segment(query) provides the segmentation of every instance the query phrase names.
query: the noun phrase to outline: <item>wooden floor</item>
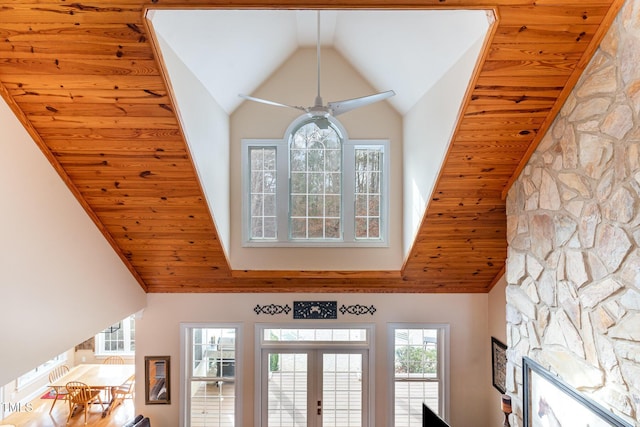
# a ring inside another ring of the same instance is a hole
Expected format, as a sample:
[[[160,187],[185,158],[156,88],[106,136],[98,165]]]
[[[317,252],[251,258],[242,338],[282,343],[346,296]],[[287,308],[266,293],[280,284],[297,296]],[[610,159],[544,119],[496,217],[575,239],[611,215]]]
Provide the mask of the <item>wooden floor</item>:
[[[71,427],[84,426],[84,412],[78,410],[67,425],[66,421],[69,411],[68,405],[66,401],[58,401],[55,406],[53,411],[49,414],[50,407],[53,401],[52,399],[36,399],[32,402],[32,410],[28,412],[24,411],[14,413],[0,422],[0,424],[4,424],[13,425],[17,427],[58,427],[67,426]],[[90,408],[87,419],[87,425],[98,427],[120,427],[136,415],[132,399],[125,399],[124,404],[116,406],[108,417],[102,418],[101,409],[100,405],[95,405]]]

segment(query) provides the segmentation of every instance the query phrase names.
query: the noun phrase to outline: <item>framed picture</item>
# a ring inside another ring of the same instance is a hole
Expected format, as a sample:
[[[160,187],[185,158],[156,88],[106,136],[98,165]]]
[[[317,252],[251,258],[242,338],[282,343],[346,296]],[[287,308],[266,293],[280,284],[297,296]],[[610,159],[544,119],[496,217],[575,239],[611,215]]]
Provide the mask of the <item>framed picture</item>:
[[[492,376],[493,386],[502,394],[506,394],[506,369],[507,359],[506,354],[507,346],[494,337],[491,337],[492,370]]]
[[[170,404],[170,356],[145,356],[145,404]]]
[[[523,387],[524,391],[523,402],[523,421],[525,427],[535,427],[552,425],[602,427],[634,427],[626,422],[596,402],[583,395],[528,357],[523,357]]]

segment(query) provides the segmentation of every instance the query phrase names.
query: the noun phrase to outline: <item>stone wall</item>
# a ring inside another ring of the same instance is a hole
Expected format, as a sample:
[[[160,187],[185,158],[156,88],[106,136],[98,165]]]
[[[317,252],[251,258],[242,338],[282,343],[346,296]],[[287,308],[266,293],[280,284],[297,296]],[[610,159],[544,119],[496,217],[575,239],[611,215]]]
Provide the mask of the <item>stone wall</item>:
[[[628,0],[552,126],[509,193],[507,202],[508,224],[507,296],[508,388],[514,403],[513,425],[522,426],[522,356],[529,356],[565,381],[634,425],[640,425],[640,134],[639,120],[640,100],[640,2]]]

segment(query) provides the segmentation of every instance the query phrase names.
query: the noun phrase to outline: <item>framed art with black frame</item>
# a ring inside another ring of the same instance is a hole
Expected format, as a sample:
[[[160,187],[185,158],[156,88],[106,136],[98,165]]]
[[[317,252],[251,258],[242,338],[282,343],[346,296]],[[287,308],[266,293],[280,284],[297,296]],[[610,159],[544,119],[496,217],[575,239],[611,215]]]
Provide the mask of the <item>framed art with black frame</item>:
[[[527,357],[523,357],[522,367],[523,371],[523,421],[524,427],[535,427],[552,425],[602,427],[634,427],[599,404],[585,396],[534,361]]]
[[[502,394],[506,394],[506,367],[507,359],[506,354],[507,346],[503,343],[494,337],[491,337],[492,370],[492,378],[493,386]]]

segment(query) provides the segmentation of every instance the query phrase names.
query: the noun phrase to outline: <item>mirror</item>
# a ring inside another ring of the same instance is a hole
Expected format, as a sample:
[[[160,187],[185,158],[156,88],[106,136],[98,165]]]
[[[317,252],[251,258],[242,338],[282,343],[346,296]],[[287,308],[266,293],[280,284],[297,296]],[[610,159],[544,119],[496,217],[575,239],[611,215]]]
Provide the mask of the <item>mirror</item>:
[[[145,404],[170,404],[170,356],[145,356]]]

